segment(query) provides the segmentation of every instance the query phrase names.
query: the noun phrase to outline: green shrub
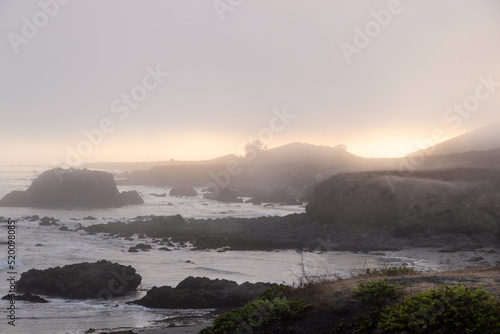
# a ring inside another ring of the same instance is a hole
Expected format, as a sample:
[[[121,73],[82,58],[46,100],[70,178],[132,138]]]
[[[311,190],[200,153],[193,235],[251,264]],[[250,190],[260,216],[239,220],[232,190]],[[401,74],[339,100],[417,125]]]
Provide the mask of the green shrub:
[[[263,292],[259,295],[258,299],[271,300],[275,299],[276,298],[280,298],[280,299],[284,297],[286,292],[289,291],[290,287],[283,284],[279,284],[281,285],[274,286],[269,288]]]
[[[357,333],[371,333],[372,331],[377,329],[377,325],[380,319],[380,315],[384,306],[398,299],[400,296],[402,288],[397,284],[390,284],[387,279],[378,280],[378,281],[371,279],[364,283],[362,282],[357,284],[357,288],[352,291],[359,299],[367,303],[370,311],[361,313],[354,319],[354,323]]]
[[[279,298],[269,299],[259,298],[249,302],[242,307],[223,314],[215,319],[212,326],[204,329],[200,332],[201,334],[244,333],[252,332],[260,327],[266,326],[275,322],[292,319],[298,314],[306,310],[307,306],[303,300],[293,301]]]
[[[404,302],[393,305],[382,312],[378,326],[385,333],[465,333],[471,334],[500,333],[500,309],[499,302],[490,294],[481,287],[476,289],[460,285],[456,286],[442,286],[438,289],[416,294],[406,298]]]
[[[398,284],[390,284],[387,279],[380,280],[376,281],[371,279],[364,283],[362,282],[357,284],[357,289],[353,290],[353,292],[358,298],[371,304],[378,305],[382,305],[395,300],[400,296],[400,291],[401,289]]]

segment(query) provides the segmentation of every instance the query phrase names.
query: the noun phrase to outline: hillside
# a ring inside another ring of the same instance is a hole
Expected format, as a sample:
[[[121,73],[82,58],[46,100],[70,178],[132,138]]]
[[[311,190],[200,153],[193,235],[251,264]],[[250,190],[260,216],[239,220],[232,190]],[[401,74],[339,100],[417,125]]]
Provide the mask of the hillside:
[[[342,172],[346,172],[356,170],[366,165],[369,159],[358,157],[340,148],[313,145],[301,143],[294,143],[275,148],[266,150],[254,157],[246,158],[229,155],[212,160],[186,163],[178,163],[174,165],[158,166],[145,170],[135,170],[121,184],[141,184],[163,186],[191,186],[202,187],[214,182],[222,187],[227,186],[245,188],[278,188],[286,186],[303,187],[323,179],[327,176]]]
[[[498,122],[493,124],[487,125],[435,145],[425,150],[425,154],[431,156],[448,155],[476,151],[488,151],[500,148],[500,122]],[[415,153],[415,152],[409,155],[415,154]]]
[[[421,247],[424,242],[457,242],[460,235],[474,238],[473,235],[483,235],[484,241],[494,242],[494,236],[500,237],[500,172],[484,169],[451,169],[443,170],[417,171],[407,178],[384,172],[371,172],[336,175],[318,185],[314,194],[306,208],[308,218],[325,222],[345,233],[370,233],[374,242],[376,235],[384,234],[416,240]]]

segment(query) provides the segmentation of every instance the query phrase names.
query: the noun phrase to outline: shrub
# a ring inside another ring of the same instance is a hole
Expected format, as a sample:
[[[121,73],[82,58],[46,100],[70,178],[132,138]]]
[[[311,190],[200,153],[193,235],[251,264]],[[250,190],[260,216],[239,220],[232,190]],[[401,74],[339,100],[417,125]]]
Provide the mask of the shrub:
[[[499,302],[490,294],[481,287],[476,289],[461,285],[457,286],[442,286],[438,289],[416,294],[406,298],[404,302],[393,305],[382,312],[378,326],[385,333],[467,333],[473,334],[478,333],[500,333],[500,309]]]
[[[308,305],[302,300],[297,301],[284,299],[277,297],[268,300],[265,296],[283,295],[285,288],[280,286],[270,289],[257,299],[249,302],[242,307],[223,314],[216,318],[213,322],[213,326],[206,328],[199,333],[204,334],[241,333],[252,332],[260,327],[267,326],[277,322],[295,318],[297,314],[303,312],[307,309]]]
[[[260,299],[267,300],[272,300],[276,298],[280,298],[280,299],[284,298],[286,292],[290,291],[290,287],[283,284],[279,284],[281,285],[274,286],[269,288],[260,294],[258,298]]]
[[[387,279],[380,280],[376,281],[371,279],[364,283],[362,282],[357,284],[357,289],[353,290],[354,294],[363,301],[376,305],[382,305],[395,300],[400,296],[400,291],[401,289],[398,284],[390,284]]]
[[[369,311],[359,314],[354,320],[357,333],[371,333],[372,331],[377,329],[377,325],[380,319],[380,315],[384,306],[398,299],[401,293],[401,287],[397,284],[390,284],[387,279],[380,280],[376,281],[371,279],[364,283],[358,283],[357,288],[353,292],[359,299],[367,303],[369,307]]]

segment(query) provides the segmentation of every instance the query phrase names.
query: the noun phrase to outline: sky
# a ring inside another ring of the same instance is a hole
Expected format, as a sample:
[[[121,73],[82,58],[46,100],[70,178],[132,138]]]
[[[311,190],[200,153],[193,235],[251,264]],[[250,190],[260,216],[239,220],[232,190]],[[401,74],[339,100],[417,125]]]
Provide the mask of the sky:
[[[332,146],[345,143],[349,152],[366,157],[397,157],[499,120],[500,94],[500,0],[402,0],[378,1],[317,0],[313,1],[223,0],[42,0],[36,1],[0,0],[0,164],[46,163],[64,165],[101,161],[201,160],[232,153],[239,154],[245,142],[258,139],[270,148],[293,142]]]

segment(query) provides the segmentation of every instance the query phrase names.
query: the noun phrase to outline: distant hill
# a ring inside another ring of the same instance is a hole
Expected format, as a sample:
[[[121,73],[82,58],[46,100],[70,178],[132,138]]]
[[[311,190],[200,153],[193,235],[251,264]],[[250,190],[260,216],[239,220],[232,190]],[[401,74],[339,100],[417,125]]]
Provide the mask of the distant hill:
[[[252,197],[260,192],[252,192],[252,189],[264,189],[271,190],[287,188],[294,196],[301,197],[305,192],[310,194],[315,184],[339,173],[370,171],[389,171],[399,170],[410,171],[431,169],[476,167],[500,170],[500,141],[496,144],[497,129],[500,123],[479,129],[437,145],[432,155],[425,154],[425,159],[418,158],[412,159],[411,155],[404,158],[363,158],[350,153],[341,145],[334,147],[313,145],[304,143],[292,143],[264,151],[250,159],[231,154],[209,160],[199,161],[173,161],[121,164],[87,164],[86,167],[101,168],[126,169],[137,167],[130,174],[119,177],[118,184],[163,186],[172,187],[179,186],[202,187],[215,183],[222,188],[226,186],[249,190],[245,194]],[[445,153],[466,150],[466,153]],[[496,145],[497,149],[487,149]],[[411,165],[411,160],[419,162]]]
[[[164,186],[203,186],[214,182],[225,185],[227,176],[230,175],[228,186],[247,188],[280,188],[288,186],[301,187],[321,180],[328,176],[343,172],[353,171],[365,166],[370,159],[362,158],[350,153],[342,146],[333,147],[312,145],[303,143],[292,143],[283,146],[263,151],[251,158],[245,158],[232,155],[228,155],[211,160],[163,165],[159,165],[146,170],[136,170],[131,173],[126,180],[120,181],[121,184],[140,184]]]
[[[229,154],[224,156],[213,159],[208,160],[194,161],[178,161],[173,159],[166,161],[138,162],[102,162],[86,163],[82,164],[82,168],[97,169],[103,169],[134,170],[144,170],[159,166],[191,165],[215,164],[224,163],[232,159],[237,159],[237,156],[233,154]]]
[[[288,144],[275,148],[264,151],[259,158],[259,162],[267,164],[278,163],[282,164],[285,163],[346,163],[359,162],[366,159],[357,156],[346,151],[345,147],[341,145],[336,147],[322,146],[296,142]]]
[[[446,155],[476,151],[488,151],[494,149],[500,148],[500,121],[474,130],[435,145],[425,150],[426,155],[430,155],[434,156],[441,155]],[[416,153],[416,152],[410,154],[410,156]]]

